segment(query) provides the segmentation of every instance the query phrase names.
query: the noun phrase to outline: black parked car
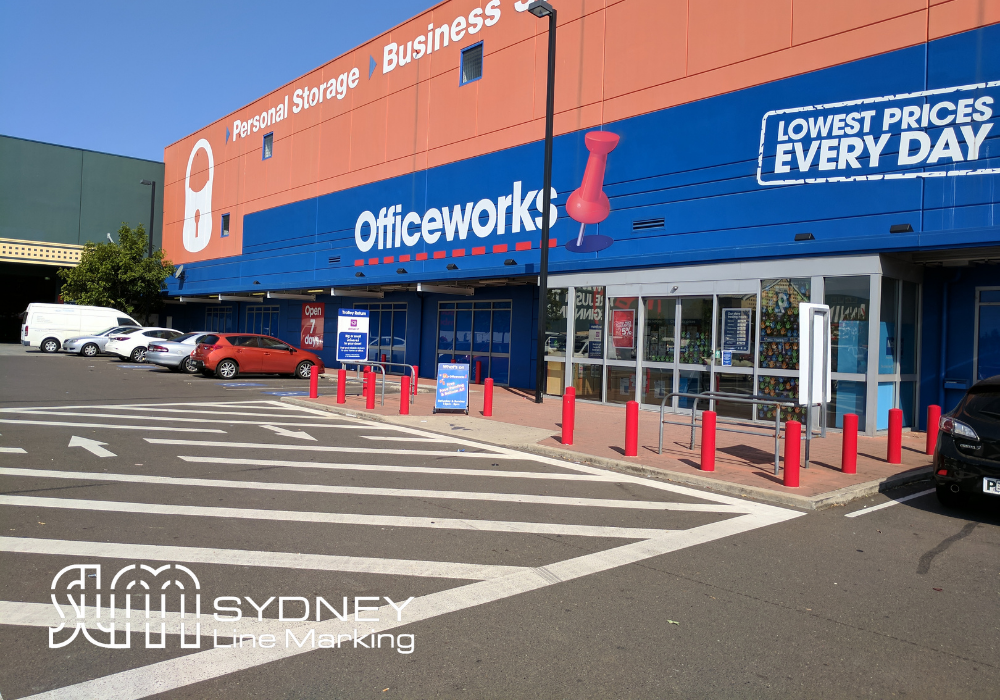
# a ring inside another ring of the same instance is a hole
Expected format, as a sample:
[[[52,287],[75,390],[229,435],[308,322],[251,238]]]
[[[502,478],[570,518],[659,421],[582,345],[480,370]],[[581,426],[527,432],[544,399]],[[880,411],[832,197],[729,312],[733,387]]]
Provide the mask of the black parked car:
[[[959,505],[970,496],[977,495],[995,498],[1000,507],[1000,375],[976,383],[970,388],[955,409],[941,418],[939,435],[934,455],[934,477],[939,500],[946,506]]]

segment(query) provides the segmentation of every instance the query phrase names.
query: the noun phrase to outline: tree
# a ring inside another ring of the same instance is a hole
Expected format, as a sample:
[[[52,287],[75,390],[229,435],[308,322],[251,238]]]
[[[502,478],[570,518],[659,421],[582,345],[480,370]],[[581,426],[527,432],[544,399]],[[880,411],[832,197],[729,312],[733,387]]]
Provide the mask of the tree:
[[[86,243],[77,267],[59,269],[58,274],[64,281],[61,294],[65,300],[81,304],[110,307],[123,311],[134,317],[146,317],[162,308],[161,289],[166,279],[172,274],[173,266],[164,256],[162,250],[155,251],[152,257],[145,257],[148,239],[142,224],[132,230],[124,221],[118,232],[118,242]]]

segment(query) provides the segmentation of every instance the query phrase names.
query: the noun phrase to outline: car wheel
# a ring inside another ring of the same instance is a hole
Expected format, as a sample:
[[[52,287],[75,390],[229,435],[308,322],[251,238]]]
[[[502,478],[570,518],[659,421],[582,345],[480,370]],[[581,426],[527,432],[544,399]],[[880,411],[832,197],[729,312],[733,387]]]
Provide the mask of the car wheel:
[[[298,364],[295,371],[295,376],[301,379],[310,379],[311,369],[315,363],[308,361],[303,361]]]
[[[198,371],[197,363],[191,358],[189,357],[184,359],[180,366],[183,371],[189,374],[193,374]]]
[[[58,351],[60,347],[60,344],[58,340],[54,338],[45,338],[40,345],[40,350],[45,353],[54,353]]]
[[[87,343],[89,344],[84,345],[79,354],[89,358],[95,357],[99,353],[99,349],[97,345],[92,343]]]
[[[217,365],[215,373],[218,378],[226,380],[234,379],[239,374],[239,368],[236,362],[230,359],[223,360]]]
[[[956,508],[962,506],[965,500],[964,495],[960,492],[952,492],[949,485],[937,485],[936,490],[936,494],[940,503],[947,508]]]
[[[138,363],[145,363],[146,348],[142,347],[136,347],[132,352],[130,356],[131,361]]]

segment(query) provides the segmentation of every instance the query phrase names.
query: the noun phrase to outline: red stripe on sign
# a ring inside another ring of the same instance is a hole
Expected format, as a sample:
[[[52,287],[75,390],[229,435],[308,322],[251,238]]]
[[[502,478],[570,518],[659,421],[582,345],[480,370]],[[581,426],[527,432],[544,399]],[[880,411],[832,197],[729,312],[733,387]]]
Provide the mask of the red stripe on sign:
[[[409,262],[411,258],[412,257],[408,254],[404,255],[399,256],[399,262],[402,263]]]
[[[464,257],[465,255],[465,250],[463,249],[456,249],[452,251],[452,257]]]
[[[497,244],[492,247],[492,253],[506,253],[508,250],[508,246],[505,244]]]
[[[384,264],[390,264],[394,262],[394,256],[387,256],[383,259]]]
[[[379,259],[377,258],[370,258],[368,261],[368,265],[375,265],[379,264]]]
[[[487,252],[485,247],[473,247],[471,251],[472,256],[473,255],[483,255]]]
[[[423,261],[428,259],[428,254],[426,253],[417,253],[416,256],[416,260],[419,261]]]
[[[530,250],[531,248],[531,241],[525,241],[523,242],[517,242],[515,245],[515,250],[519,251]]]
[[[441,259],[446,257],[447,253],[444,251],[435,251],[433,254],[433,258],[436,259]]]
[[[549,243],[549,248],[553,248],[557,247],[557,239],[554,238],[550,238]]]
[[[354,265],[355,266],[363,266],[364,264],[364,260],[355,260]]]

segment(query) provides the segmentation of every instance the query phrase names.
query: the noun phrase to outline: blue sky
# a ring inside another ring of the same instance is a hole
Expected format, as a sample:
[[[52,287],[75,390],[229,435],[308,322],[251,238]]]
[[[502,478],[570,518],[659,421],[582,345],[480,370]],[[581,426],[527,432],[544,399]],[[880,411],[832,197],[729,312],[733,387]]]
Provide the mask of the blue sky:
[[[0,134],[161,161],[165,146],[437,3],[433,0],[346,0],[265,2],[257,0],[140,2],[119,0],[0,0],[0,12],[5,30],[0,46]]]

